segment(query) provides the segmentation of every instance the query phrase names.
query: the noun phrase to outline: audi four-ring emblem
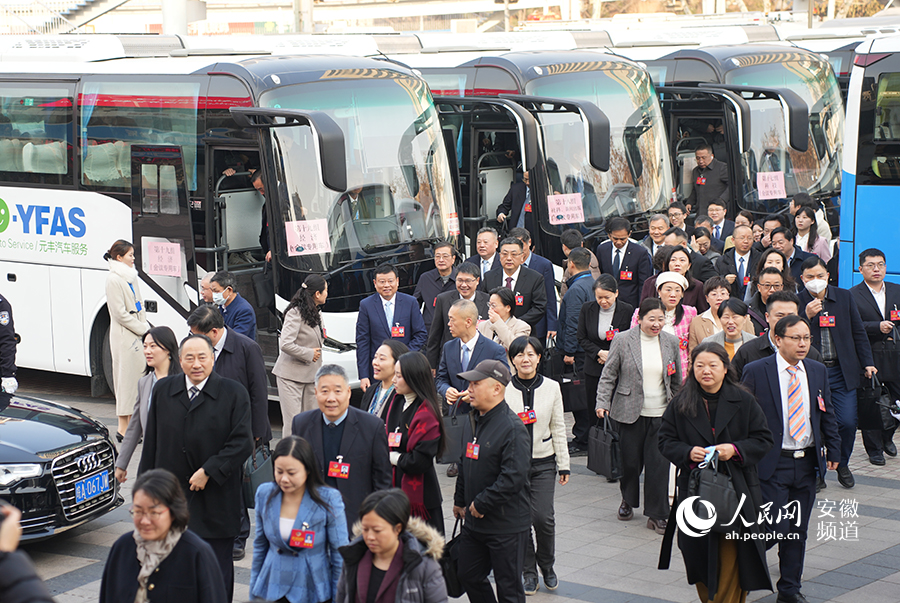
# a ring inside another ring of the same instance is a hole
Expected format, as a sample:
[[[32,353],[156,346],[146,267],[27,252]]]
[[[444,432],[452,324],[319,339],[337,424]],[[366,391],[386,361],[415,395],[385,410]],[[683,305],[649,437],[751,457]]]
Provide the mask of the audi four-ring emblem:
[[[95,452],[90,452],[76,458],[75,461],[80,473],[85,474],[89,473],[99,468],[101,464],[101,460],[99,454]]]

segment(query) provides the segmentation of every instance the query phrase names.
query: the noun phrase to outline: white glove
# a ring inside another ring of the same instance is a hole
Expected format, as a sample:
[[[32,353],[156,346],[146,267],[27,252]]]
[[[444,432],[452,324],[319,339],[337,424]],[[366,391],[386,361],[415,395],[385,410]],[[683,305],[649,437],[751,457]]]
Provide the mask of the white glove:
[[[390,461],[392,465],[396,466],[398,461],[400,457],[400,452],[392,451],[389,453],[390,457]]]
[[[14,377],[0,379],[0,387],[2,387],[2,391],[9,394],[13,394],[17,391],[18,385],[17,379]]]

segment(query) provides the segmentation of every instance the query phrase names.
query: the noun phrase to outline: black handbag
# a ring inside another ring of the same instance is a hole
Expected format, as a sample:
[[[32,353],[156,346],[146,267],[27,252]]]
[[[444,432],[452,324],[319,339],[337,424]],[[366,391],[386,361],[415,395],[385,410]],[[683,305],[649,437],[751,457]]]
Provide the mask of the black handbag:
[[[603,418],[603,426],[595,425],[590,428],[588,439],[588,445],[587,468],[592,471],[611,480],[622,478],[621,450],[619,440],[619,434],[612,428],[608,414]]]
[[[881,382],[900,382],[900,332],[894,325],[890,340],[880,341],[876,342],[871,345],[875,366],[878,371],[878,375]]]
[[[450,540],[445,543],[442,556],[439,562],[446,586],[448,596],[455,598],[461,597],[465,593],[465,589],[460,580],[458,574],[459,553],[458,548],[460,536],[457,533],[460,527],[461,519],[457,519],[454,526]]]
[[[710,519],[712,514],[704,503],[708,503],[713,506],[715,513],[715,521],[710,529],[714,532],[727,533],[739,528],[732,524],[732,520],[739,509],[739,500],[730,476],[719,470],[718,450],[711,459],[703,462],[690,473],[688,485],[688,495],[700,497],[692,503],[693,511],[700,519]]]
[[[563,403],[564,412],[582,411],[588,409],[588,405],[585,382],[583,378],[573,374],[566,376],[560,386]]]
[[[858,430],[875,430],[892,429],[897,423],[889,411],[896,406],[891,398],[888,388],[882,384],[877,375],[873,375],[871,379],[867,385],[857,390],[857,398]]]
[[[274,472],[270,449],[267,443],[257,447],[244,463],[242,469],[242,494],[246,508],[255,508],[255,493],[259,486],[265,483],[274,481]]]
[[[556,338],[552,336],[548,336],[541,364],[540,373],[544,376],[550,378],[559,382],[563,382],[563,376],[566,370],[566,366],[563,360],[565,353],[562,349],[556,345]]]
[[[269,266],[270,262],[265,262],[264,271],[255,273],[251,277],[254,292],[256,299],[256,307],[262,309],[274,307],[275,301],[274,279]]]
[[[448,415],[442,418],[445,434],[445,450],[437,459],[438,464],[449,464],[459,462],[462,454],[462,446],[463,428],[466,415],[461,416],[457,414],[459,400],[450,407]]]

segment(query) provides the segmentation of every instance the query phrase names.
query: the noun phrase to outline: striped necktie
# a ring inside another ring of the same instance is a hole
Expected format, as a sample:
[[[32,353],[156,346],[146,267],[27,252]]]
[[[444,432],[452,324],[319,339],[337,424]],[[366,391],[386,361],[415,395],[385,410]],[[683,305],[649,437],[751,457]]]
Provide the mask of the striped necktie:
[[[807,432],[807,423],[804,408],[804,403],[801,389],[800,380],[798,375],[799,367],[793,366],[786,368],[789,374],[788,395],[788,430],[791,438],[798,442],[802,441],[805,437]]]

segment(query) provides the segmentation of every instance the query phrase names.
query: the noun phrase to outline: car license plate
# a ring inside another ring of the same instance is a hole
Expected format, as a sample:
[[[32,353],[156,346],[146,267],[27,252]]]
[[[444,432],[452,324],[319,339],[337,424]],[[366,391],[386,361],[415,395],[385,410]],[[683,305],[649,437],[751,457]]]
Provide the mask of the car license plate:
[[[79,504],[107,492],[110,488],[108,470],[83,479],[76,482],[75,486],[76,504]]]

